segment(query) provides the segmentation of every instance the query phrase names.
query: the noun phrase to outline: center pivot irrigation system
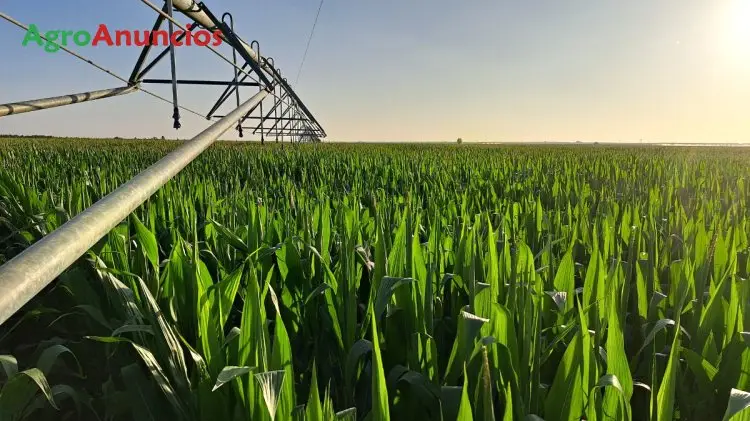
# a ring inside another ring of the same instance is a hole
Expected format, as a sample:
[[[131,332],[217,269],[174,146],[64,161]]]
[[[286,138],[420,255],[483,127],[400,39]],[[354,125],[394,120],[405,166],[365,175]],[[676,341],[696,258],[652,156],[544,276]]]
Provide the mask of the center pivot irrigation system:
[[[0,325],[7,320],[146,200],[219,138],[225,132],[234,126],[242,138],[244,130],[252,130],[253,135],[259,135],[262,143],[272,136],[277,142],[286,138],[293,142],[318,142],[327,135],[322,127],[276,68],[273,59],[261,56],[257,41],[248,44],[234,32],[232,15],[225,12],[220,20],[202,3],[196,3],[192,0],[167,0],[161,9],[148,0],[140,0],[158,13],[151,35],[167,21],[170,39],[182,40],[187,32],[203,28],[211,32],[219,31],[223,42],[232,47],[232,59],[228,58],[209,45],[209,49],[234,67],[232,81],[198,80],[181,80],[176,77],[174,44],[172,43],[147,63],[153,41],[144,46],[129,78],[125,79],[60,45],[62,50],[125,82],[126,86],[109,89],[0,105],[0,117],[128,94],[139,90],[173,105],[174,128],[180,128],[180,109],[217,121],[206,129],[180,146],[57,229],[40,240],[0,267]],[[203,115],[178,104],[177,93],[179,85],[226,86],[208,113]],[[172,79],[150,79],[144,78],[152,68],[168,55],[170,55]],[[172,84],[172,101],[146,90],[142,84]],[[236,108],[225,115],[216,115],[220,107],[234,95]],[[243,103],[240,95],[239,86],[257,87],[258,91]],[[175,10],[187,16],[194,24],[189,28],[182,25],[172,17]],[[23,29],[29,28],[1,12],[0,17]],[[172,38],[174,25],[184,31]],[[245,62],[238,66],[237,54]]]
[[[234,31],[234,19],[230,13],[224,13],[220,21],[204,3],[196,3],[192,0],[168,0],[161,9],[148,0],[140,0],[159,14],[149,34],[150,40],[142,49],[129,78],[125,79],[99,66],[62,46],[63,50],[126,82],[128,86],[109,89],[0,105],[0,117],[132,93],[140,89],[148,93],[141,85],[148,84],[172,84],[174,128],[180,128],[180,109],[187,109],[178,105],[177,86],[185,85],[226,86],[218,99],[206,114],[195,113],[209,120],[225,117],[215,113],[234,95],[237,108],[241,103],[239,87],[257,87],[261,93],[265,91],[269,100],[262,99],[238,120],[236,128],[241,138],[246,130],[252,130],[252,134],[260,137],[261,142],[272,137],[283,142],[286,136],[292,141],[305,142],[318,142],[327,135],[322,127],[275,66],[272,58],[262,57],[257,40],[247,44]],[[232,48],[231,60],[210,46],[205,46],[233,66],[233,77],[230,81],[177,79],[176,72],[174,42],[166,47],[147,63],[155,37],[155,32],[159,31],[166,20],[168,24],[169,39],[181,43],[188,33],[203,29],[213,32],[218,31],[222,40]],[[149,72],[168,55],[171,62],[171,79],[160,79],[146,78]],[[180,12],[192,20],[192,25],[185,27],[172,17],[173,10]],[[29,28],[0,12],[0,17],[24,29]],[[183,30],[173,37],[174,25]],[[238,54],[244,63],[240,66],[238,62]]]

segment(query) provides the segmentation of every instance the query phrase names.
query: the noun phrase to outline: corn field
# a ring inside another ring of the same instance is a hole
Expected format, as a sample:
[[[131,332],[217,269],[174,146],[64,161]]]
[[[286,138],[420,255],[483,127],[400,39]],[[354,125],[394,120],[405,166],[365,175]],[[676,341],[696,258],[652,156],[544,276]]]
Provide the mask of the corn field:
[[[145,203],[0,329],[0,420],[547,420],[750,420],[750,243],[750,149],[626,146],[340,145],[265,145],[223,143],[213,146]],[[1,138],[0,143],[0,263],[7,261],[176,147],[178,142]]]

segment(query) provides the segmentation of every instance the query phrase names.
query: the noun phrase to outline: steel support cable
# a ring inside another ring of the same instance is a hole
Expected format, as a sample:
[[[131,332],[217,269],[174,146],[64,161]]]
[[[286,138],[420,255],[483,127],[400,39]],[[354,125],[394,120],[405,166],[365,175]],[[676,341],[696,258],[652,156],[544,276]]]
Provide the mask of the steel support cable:
[[[153,10],[161,16],[178,27],[184,31],[188,31],[187,28],[171,16],[163,11],[161,8],[157,7],[154,3],[149,0],[139,0]],[[254,81],[259,82],[251,74],[247,72],[243,69],[238,66],[216,49],[210,45],[206,45],[205,48],[207,48],[219,57],[238,70],[239,72],[248,76]],[[184,11],[178,8],[181,12],[185,13]],[[204,23],[200,25],[205,27]]]
[[[214,48],[210,45],[204,46],[227,63],[240,73],[248,77],[253,81],[259,83],[259,79],[255,78],[250,72],[245,71],[245,69],[232,62],[230,59]],[[188,31],[188,29],[173,17],[166,13],[149,0],[139,0],[167,20],[179,28],[184,31]],[[275,91],[268,93],[276,98],[279,98]],[[290,96],[290,100],[295,103],[294,99]],[[267,65],[269,65],[265,59]]]
[[[126,84],[130,85],[130,82],[126,79],[101,66],[73,51],[53,41],[48,40],[44,35],[39,34],[40,38],[57,46],[64,51],[106,73],[118,79]],[[1,18],[27,31],[30,29],[27,26],[14,19],[8,15],[0,12],[0,18]],[[151,96],[169,104],[173,102],[159,95],[149,91],[137,85],[137,89]],[[205,119],[206,116],[198,112],[183,106],[179,108]]]
[[[312,40],[314,33],[323,4],[325,0],[321,0],[315,17],[311,32],[306,45],[300,66],[298,70],[297,76],[295,80],[295,86],[298,84],[302,69]]]
[[[251,74],[252,73],[245,71],[242,67],[238,66],[216,49],[209,45],[204,46],[215,54],[220,58],[225,61],[231,66],[235,68],[238,72],[249,77],[253,82],[258,82],[260,81]],[[149,0],[139,0],[155,11],[160,15],[176,26],[184,31],[188,31],[187,28],[178,21],[166,13],[155,5]]]
[[[177,148],[58,228],[41,239],[0,267],[0,325],[4,322],[90,249],[95,244],[144,202],[234,125],[239,118],[255,107],[269,94],[264,90],[257,93],[247,101],[188,141],[183,143]]]
[[[290,96],[298,106],[304,110],[308,118],[322,130],[322,126],[317,121],[312,114],[301,101],[288,83],[282,78],[277,70],[271,66],[265,58],[256,55],[250,46],[235,34],[231,34],[242,45],[236,46],[233,45],[232,41],[223,36],[221,37],[236,48],[241,46],[259,66],[261,70],[270,75],[274,81],[282,86],[285,90],[290,91]],[[194,21],[209,30],[215,26],[208,26],[208,24],[215,25],[203,9],[193,0],[173,0],[173,6]],[[187,29],[174,19],[166,14],[165,12],[148,0],[139,0],[163,17],[171,21],[181,29],[187,31]],[[219,52],[207,44],[206,47],[232,66],[236,68],[243,74],[250,75]],[[270,94],[276,96],[275,92]]]

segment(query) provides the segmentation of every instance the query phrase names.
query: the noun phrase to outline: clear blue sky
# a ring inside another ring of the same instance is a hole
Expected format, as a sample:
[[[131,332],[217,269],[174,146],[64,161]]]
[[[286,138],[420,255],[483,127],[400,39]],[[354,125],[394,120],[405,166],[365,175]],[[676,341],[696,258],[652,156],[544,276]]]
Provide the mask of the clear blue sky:
[[[460,0],[326,0],[296,92],[326,128],[331,140],[372,141],[450,141],[460,136],[469,141],[577,141],[750,142],[750,0],[512,1]],[[160,136],[188,138],[207,126],[205,120],[186,114],[179,132],[171,128],[171,107],[139,92],[132,95],[0,119],[0,133],[140,137]],[[40,48],[20,46],[25,32],[0,19],[0,103],[118,86],[120,82],[62,52],[46,53]],[[228,10],[235,15],[237,32],[246,40],[259,39],[262,53],[273,57],[290,82],[295,79],[319,0],[206,0],[216,15]],[[100,22],[114,29],[150,29],[156,14],[138,0],[97,1],[93,0],[44,1],[2,0],[0,10],[26,24],[36,23],[41,30],[62,29],[95,31]],[[229,79],[233,70],[206,50],[195,47],[177,49],[178,78]],[[127,78],[140,50],[136,47],[73,47],[73,49]],[[180,94],[181,103],[206,112],[222,88],[184,87]],[[168,77],[170,69],[166,60],[154,72],[151,77]],[[170,87],[159,86],[156,91],[170,97]]]

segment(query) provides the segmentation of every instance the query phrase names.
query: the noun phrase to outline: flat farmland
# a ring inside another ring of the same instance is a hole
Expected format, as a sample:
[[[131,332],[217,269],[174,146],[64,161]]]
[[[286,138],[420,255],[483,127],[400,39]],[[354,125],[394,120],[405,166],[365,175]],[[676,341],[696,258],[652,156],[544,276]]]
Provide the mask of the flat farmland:
[[[581,420],[712,420],[749,417],[750,393],[750,242],[750,148],[597,145],[257,144],[222,142],[211,147],[119,225],[0,329],[0,419],[203,420]],[[0,263],[6,262],[178,146],[174,141],[34,138],[0,138]]]

